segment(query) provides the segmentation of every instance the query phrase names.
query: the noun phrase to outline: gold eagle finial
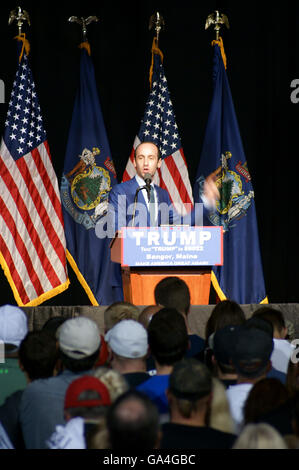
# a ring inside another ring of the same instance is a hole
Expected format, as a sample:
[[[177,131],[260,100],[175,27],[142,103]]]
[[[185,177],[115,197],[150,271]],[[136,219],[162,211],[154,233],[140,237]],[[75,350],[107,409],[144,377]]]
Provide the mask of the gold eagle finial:
[[[164,30],[165,25],[164,18],[159,14],[161,13],[157,12],[150,17],[149,24],[149,29],[150,31],[153,27],[154,28],[156,32],[157,43],[158,45],[160,31],[163,30]]]
[[[214,30],[216,31],[216,40],[219,40],[219,35],[220,29],[223,24],[229,29],[230,27],[228,19],[226,15],[224,14],[219,14],[219,11],[216,10],[215,13],[210,14],[207,18],[206,21],[205,25],[205,29],[209,28],[211,24],[214,24],[215,26]]]
[[[22,33],[22,27],[24,22],[27,21],[30,27],[30,24],[31,26],[29,14],[26,10],[22,10],[20,6],[18,6],[16,10],[12,10],[9,15],[8,25],[9,24],[10,25],[14,22],[12,21],[17,21],[18,31],[19,37]]]
[[[82,26],[83,41],[87,41],[87,26],[93,22],[98,22],[99,20],[100,19],[96,16],[90,16],[86,18],[81,17],[81,18],[75,16],[71,16],[68,20],[70,22],[74,22]]]

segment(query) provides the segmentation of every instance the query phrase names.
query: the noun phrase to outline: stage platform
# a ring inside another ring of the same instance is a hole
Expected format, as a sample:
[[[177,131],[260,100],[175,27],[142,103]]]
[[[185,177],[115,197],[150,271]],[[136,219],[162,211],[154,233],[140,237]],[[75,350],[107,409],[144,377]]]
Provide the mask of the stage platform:
[[[37,307],[22,307],[22,310],[27,314],[29,329],[32,330],[40,329],[49,318],[60,315],[68,317],[73,317],[83,315],[91,318],[97,323],[101,333],[104,333],[104,314],[105,306],[41,306]],[[204,338],[205,336],[205,327],[208,319],[215,305],[193,305],[191,307],[188,319],[191,330],[195,333]],[[282,311],[288,327],[288,336],[291,340],[299,338],[299,304],[295,303],[286,303],[282,304],[267,304]],[[255,310],[262,306],[257,304],[241,305],[248,319]],[[139,306],[141,312],[144,306]]]

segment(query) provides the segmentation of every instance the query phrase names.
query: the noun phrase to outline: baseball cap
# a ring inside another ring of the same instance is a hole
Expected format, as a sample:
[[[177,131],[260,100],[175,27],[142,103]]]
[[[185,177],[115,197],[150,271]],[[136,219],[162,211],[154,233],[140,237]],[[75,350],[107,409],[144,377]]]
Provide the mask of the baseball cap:
[[[72,408],[85,407],[108,406],[111,404],[110,394],[107,388],[100,380],[93,376],[87,375],[80,377],[72,382],[68,387],[65,396],[64,407],[65,409]],[[80,395],[86,391],[94,391],[98,393],[98,398],[94,399],[80,399]]]
[[[227,365],[231,365],[232,356],[233,356],[236,338],[239,330],[240,326],[231,325],[233,326],[227,326],[216,331],[213,337],[213,343],[212,347],[214,355],[217,361],[222,364]]]
[[[211,373],[205,365],[199,361],[193,358],[186,358],[175,364],[169,379],[169,391],[176,397],[180,399],[185,399],[191,401],[196,401],[210,394],[212,389],[212,380]]]
[[[59,346],[62,352],[71,358],[78,359],[90,356],[97,351],[100,346],[100,333],[97,324],[92,320],[86,317],[81,316],[67,320],[58,328],[57,335]]]
[[[106,333],[105,338],[113,352],[114,352],[120,356],[128,358],[140,358],[146,356],[148,349],[148,338],[146,329],[138,322],[134,320],[122,320]]]
[[[235,345],[232,360],[238,374],[251,378],[259,375],[267,365],[272,353],[274,345],[273,340],[269,334],[259,329],[253,328],[248,328],[241,326],[236,337]]]
[[[6,344],[10,344],[15,345],[17,348],[28,332],[27,317],[26,315],[19,307],[7,304],[0,307],[0,339]]]

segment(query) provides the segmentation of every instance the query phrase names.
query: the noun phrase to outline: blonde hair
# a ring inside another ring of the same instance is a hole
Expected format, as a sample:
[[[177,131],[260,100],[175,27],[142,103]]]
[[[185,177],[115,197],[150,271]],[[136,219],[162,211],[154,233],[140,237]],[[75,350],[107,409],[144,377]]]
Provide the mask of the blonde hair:
[[[210,420],[209,425],[213,428],[225,432],[230,433],[234,433],[234,424],[233,420],[231,416],[230,409],[227,397],[225,387],[218,378],[212,377],[212,396],[210,412]]]
[[[109,435],[106,424],[106,418],[101,418],[103,419],[98,420],[97,426],[91,434],[87,436],[86,441],[86,445],[87,449],[106,449],[110,448]]]
[[[131,319],[137,321],[140,313],[139,308],[132,304],[128,302],[115,302],[106,308],[104,312],[105,331],[107,332],[109,330],[115,325],[121,321],[125,319]]]
[[[92,375],[100,380],[108,389],[110,397],[112,403],[121,395],[127,391],[129,387],[125,379],[122,374],[115,370],[105,367],[99,367],[94,370]],[[97,425],[95,429],[88,435],[86,441],[86,445],[88,449],[106,449],[110,447],[109,440],[109,435],[106,424],[106,417],[103,417],[97,420]]]
[[[93,376],[97,378],[107,386],[110,396],[111,402],[114,402],[118,397],[129,389],[127,382],[122,374],[115,370],[105,367],[99,367],[93,371]]]
[[[232,449],[286,449],[288,448],[282,436],[271,426],[267,424],[263,423],[257,424],[250,424],[246,425],[235,443]]]

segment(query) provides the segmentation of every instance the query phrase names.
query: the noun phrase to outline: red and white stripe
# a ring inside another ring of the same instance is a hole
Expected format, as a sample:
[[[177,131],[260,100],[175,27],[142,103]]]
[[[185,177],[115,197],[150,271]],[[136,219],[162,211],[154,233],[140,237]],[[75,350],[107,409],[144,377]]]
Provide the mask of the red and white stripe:
[[[60,197],[57,179],[52,165],[47,140],[29,153],[15,161],[2,139],[0,151],[0,221],[1,225],[0,240],[0,250],[5,262],[19,299],[20,305],[30,304],[41,296],[65,283],[67,279],[66,256],[65,252],[66,246]]]
[[[181,149],[168,156],[163,158],[161,167],[156,173],[154,179],[154,183],[167,190],[170,196],[172,202],[175,206],[177,210],[181,215],[185,215],[190,211],[193,206],[193,200],[191,184],[190,183],[188,171],[183,149]],[[136,172],[133,162],[134,160],[134,153],[137,146],[141,143],[140,139],[136,135],[134,142],[133,148],[125,169],[123,176],[123,181],[127,181],[135,176]]]

